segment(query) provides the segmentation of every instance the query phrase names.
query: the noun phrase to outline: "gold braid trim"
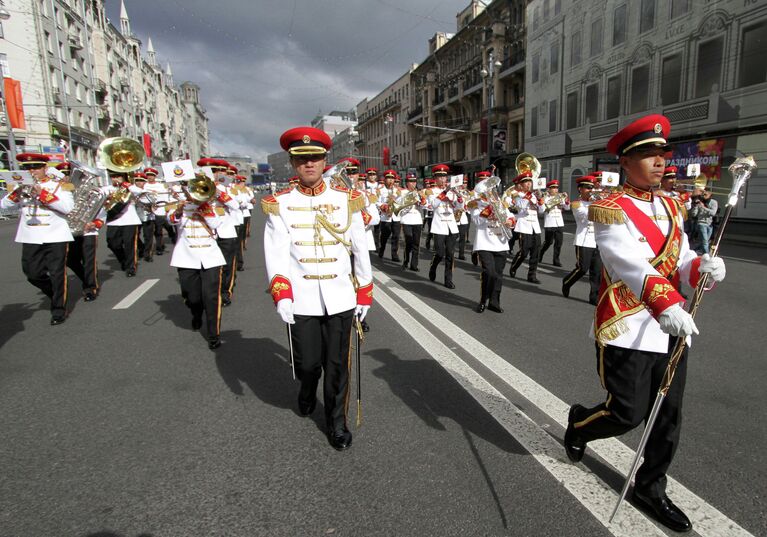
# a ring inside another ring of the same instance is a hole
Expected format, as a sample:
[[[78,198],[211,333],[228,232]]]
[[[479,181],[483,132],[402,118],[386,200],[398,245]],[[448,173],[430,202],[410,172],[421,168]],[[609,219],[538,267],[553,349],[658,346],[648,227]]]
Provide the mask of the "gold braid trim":
[[[620,224],[625,223],[625,216],[622,207],[609,198],[607,198],[591,204],[588,209],[588,219],[593,222],[603,224]]]
[[[357,191],[349,191],[349,213],[355,213],[360,211],[366,207],[366,199],[362,194]]]
[[[628,331],[628,327],[626,323],[623,319],[620,319],[615,322],[599,329],[595,336],[597,340],[600,344],[605,345],[614,340]]]
[[[74,184],[70,183],[66,182],[68,183],[61,183],[61,184],[60,188],[64,191],[72,192],[76,190],[76,188]]]
[[[264,214],[269,215],[273,215],[277,216],[280,214],[280,210],[279,203],[274,196],[267,196],[261,199],[261,207]]]

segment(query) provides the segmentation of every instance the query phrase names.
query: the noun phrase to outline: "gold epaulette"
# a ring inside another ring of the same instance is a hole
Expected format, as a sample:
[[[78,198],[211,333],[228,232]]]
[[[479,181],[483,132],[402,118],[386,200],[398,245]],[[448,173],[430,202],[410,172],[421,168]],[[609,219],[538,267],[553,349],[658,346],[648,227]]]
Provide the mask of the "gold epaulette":
[[[472,199],[466,204],[466,208],[471,210],[477,208],[478,204],[478,200],[476,199]]]
[[[360,211],[366,207],[366,201],[364,197],[360,191],[344,189],[342,190],[348,192],[348,197],[349,209],[350,213],[354,213]]]
[[[276,216],[279,215],[279,203],[275,196],[276,195],[267,195],[261,199],[261,207],[263,212],[267,215],[271,214]]]
[[[578,209],[581,205],[581,201],[579,200],[574,200],[576,201],[572,201],[570,205],[572,210]]]
[[[368,201],[371,204],[373,204],[377,203],[378,199],[378,197],[374,194],[370,193],[367,193]]]
[[[625,215],[622,208],[615,200],[624,194],[616,193],[593,203],[589,206],[588,219],[593,222],[603,224],[621,224],[625,222]]]
[[[349,189],[345,187],[337,185],[338,184],[332,183],[331,182],[330,187],[331,189],[342,192],[349,192]]]
[[[215,213],[219,216],[223,216],[226,215],[226,210],[224,207],[220,206],[216,206],[214,209]]]
[[[62,191],[72,192],[76,190],[76,189],[75,185],[69,182],[63,182],[59,184]]]
[[[176,210],[178,205],[178,201],[173,203],[169,203],[163,206],[166,210],[166,214],[177,211]]]

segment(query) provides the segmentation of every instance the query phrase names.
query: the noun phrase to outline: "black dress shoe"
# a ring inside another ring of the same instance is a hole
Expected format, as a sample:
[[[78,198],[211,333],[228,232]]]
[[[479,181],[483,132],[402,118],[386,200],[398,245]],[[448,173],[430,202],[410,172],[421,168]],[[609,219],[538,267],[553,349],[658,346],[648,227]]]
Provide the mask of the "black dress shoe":
[[[576,463],[581,461],[584,455],[586,447],[586,443],[581,440],[578,437],[574,427],[575,417],[575,412],[584,409],[583,405],[576,404],[571,407],[568,416],[568,424],[564,438],[564,445],[567,456],[570,461]]]
[[[161,256],[165,253],[164,252],[163,250],[159,250],[155,252],[155,255],[160,256]]]
[[[144,261],[149,262],[153,262],[153,258],[150,256],[145,256],[144,259]]]
[[[344,429],[343,431],[337,432],[331,432],[328,434],[328,438],[331,445],[335,450],[342,451],[348,449],[352,443],[352,435],[350,431]]]
[[[126,276],[128,277],[132,277],[136,276],[136,272],[134,269],[130,269],[126,271]]]
[[[533,278],[528,278],[527,281],[534,284],[541,284],[541,281],[536,277],[531,277]]]
[[[90,302],[96,300],[97,296],[95,293],[91,292],[87,292],[84,296],[84,299],[82,299],[86,302]]]
[[[238,266],[236,270],[238,271],[242,271],[245,269],[241,266]]]
[[[392,261],[395,262],[401,262],[401,259],[398,257],[392,257]]]
[[[498,313],[502,313],[505,311],[499,306],[495,306],[497,305],[490,304],[488,307],[489,310]]]
[[[193,317],[191,325],[193,331],[194,330],[199,330],[202,326],[202,318],[200,317]]]
[[[692,524],[688,517],[664,494],[661,498],[657,498],[646,496],[639,491],[635,489],[633,495],[633,499],[636,504],[643,509],[654,515],[659,522],[673,531],[682,532],[689,532],[692,528]]]
[[[368,324],[364,319],[360,324],[363,332],[366,333],[370,331],[370,328]]]
[[[561,267],[563,266],[561,262],[557,261],[554,261],[553,264],[555,267]]]
[[[472,265],[477,266],[479,262],[479,258],[477,253],[472,253],[471,256]]]
[[[567,298],[568,297],[569,297],[570,288],[563,283],[562,288],[562,295]]]
[[[481,302],[476,306],[475,311],[478,313],[482,313],[484,312],[486,308],[485,304]]]
[[[511,278],[515,278],[516,274],[516,270],[514,270],[510,269],[509,274],[509,275]]]
[[[415,267],[411,266],[410,269],[410,270],[415,272],[419,272],[419,268],[417,266]]]
[[[50,323],[53,327],[53,325],[58,325],[64,323],[66,319],[66,315],[52,315]]]
[[[383,252],[379,251],[378,253],[378,257],[382,259],[384,254]]]
[[[449,289],[455,289],[456,287],[453,282],[445,282],[444,286]]]
[[[225,307],[230,306],[232,302],[230,298],[226,297],[222,297],[222,305]]]
[[[596,306],[598,302],[597,299],[589,299],[589,303],[592,305]]]
[[[465,256],[461,255],[459,255],[458,258],[460,260],[466,260]]]
[[[316,401],[317,403],[316,397],[312,402],[308,403],[299,400],[298,405],[299,414],[302,416],[308,416],[312,414],[316,407]]]
[[[221,341],[219,337],[216,337],[209,340],[208,345],[209,349],[212,350],[219,348],[221,345]]]
[[[430,270],[429,273],[429,280],[433,282],[436,280],[436,270]]]

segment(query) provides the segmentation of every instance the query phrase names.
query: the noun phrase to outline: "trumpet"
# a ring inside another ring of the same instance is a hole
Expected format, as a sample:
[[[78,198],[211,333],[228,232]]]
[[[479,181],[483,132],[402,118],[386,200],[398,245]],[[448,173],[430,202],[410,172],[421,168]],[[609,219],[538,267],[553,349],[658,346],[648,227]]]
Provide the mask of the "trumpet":
[[[391,213],[398,217],[401,211],[413,206],[417,205],[420,201],[420,194],[415,190],[409,191],[398,199],[393,202],[392,207]],[[397,203],[400,199],[401,203]]]
[[[544,204],[546,211],[550,210],[559,205],[567,202],[568,197],[565,192],[562,192],[550,197]]]
[[[496,176],[492,176],[476,184],[474,191],[478,196],[485,196],[492,207],[493,211],[493,217],[499,226],[502,233],[507,240],[511,240],[513,230],[507,224],[511,214],[499,196],[496,188],[500,182],[500,178]]]

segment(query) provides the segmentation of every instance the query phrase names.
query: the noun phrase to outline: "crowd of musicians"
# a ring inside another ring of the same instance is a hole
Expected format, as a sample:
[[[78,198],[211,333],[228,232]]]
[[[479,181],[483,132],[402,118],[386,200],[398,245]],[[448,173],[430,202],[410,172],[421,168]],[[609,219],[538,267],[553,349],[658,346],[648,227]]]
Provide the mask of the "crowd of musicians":
[[[464,260],[469,246],[472,262],[481,269],[478,311],[503,312],[500,297],[507,258],[511,256],[509,274],[513,279],[527,260],[527,282],[539,284],[537,267],[551,248],[553,265],[560,268],[565,211],[571,211],[575,222],[576,267],[562,279],[562,294],[567,297],[576,281],[588,274],[590,303],[596,306],[592,328],[601,383],[608,393],[605,401],[590,408],[576,404],[570,409],[564,443],[567,456],[574,462],[582,460],[588,441],[617,435],[636,427],[647,414],[675,339],[699,333],[692,317],[684,308],[681,281],[693,287],[705,272],[717,283],[725,277],[724,261],[707,253],[710,231],[704,232],[704,256],[692,250],[684,230],[687,213],[712,213],[705,194],[694,200],[674,188],[677,169],[664,167],[671,126],[665,117],[651,114],[625,127],[610,140],[607,150],[616,155],[626,178],[621,190],[605,188],[599,171],[577,179],[577,197],[561,193],[559,181],[550,178],[540,191],[532,188],[541,166],[534,157],[521,160],[512,186],[503,191],[492,170],[478,172],[473,190],[445,164],[436,165],[422,188],[410,173],[402,180],[395,170],[362,169],[359,161],[351,157],[330,169],[326,157],[332,143],[326,132],[303,126],[286,131],[279,140],[297,174],[289,187],[260,199],[266,218],[263,243],[269,289],[278,315],[288,326],[291,362],[300,384],[296,408],[306,417],[315,410],[318,384],[323,378],[323,402],[329,443],[337,450],[347,449],[353,440],[347,424],[352,333],[356,331],[359,344],[373,300],[373,276],[369,253],[401,263],[402,270],[418,271],[422,236],[431,255],[428,278],[454,290],[454,256]],[[127,277],[136,276],[140,261],[151,262],[173,243],[170,265],[177,268],[184,303],[192,312],[192,329],[200,330],[206,317],[208,346],[213,350],[220,345],[221,308],[232,302],[237,272],[241,270],[255,195],[234,167],[221,159],[201,159],[196,165],[213,173],[188,182],[159,181],[156,168],[130,172],[110,170],[111,186],[102,187],[106,199],[80,233],[73,234],[66,216],[74,207],[73,185],[67,182],[67,163],[51,174],[45,154],[19,154],[19,165],[35,177],[33,188],[13,190],[2,202],[2,207],[22,206],[16,241],[22,243],[22,268],[29,281],[51,298],[51,325],[66,320],[67,266],[81,279],[85,301],[97,299],[100,287],[96,259],[99,229],[106,225],[107,244]],[[662,409],[635,482],[633,499],[671,529],[688,532],[692,523],[665,494],[666,473],[679,439],[686,359]]]

